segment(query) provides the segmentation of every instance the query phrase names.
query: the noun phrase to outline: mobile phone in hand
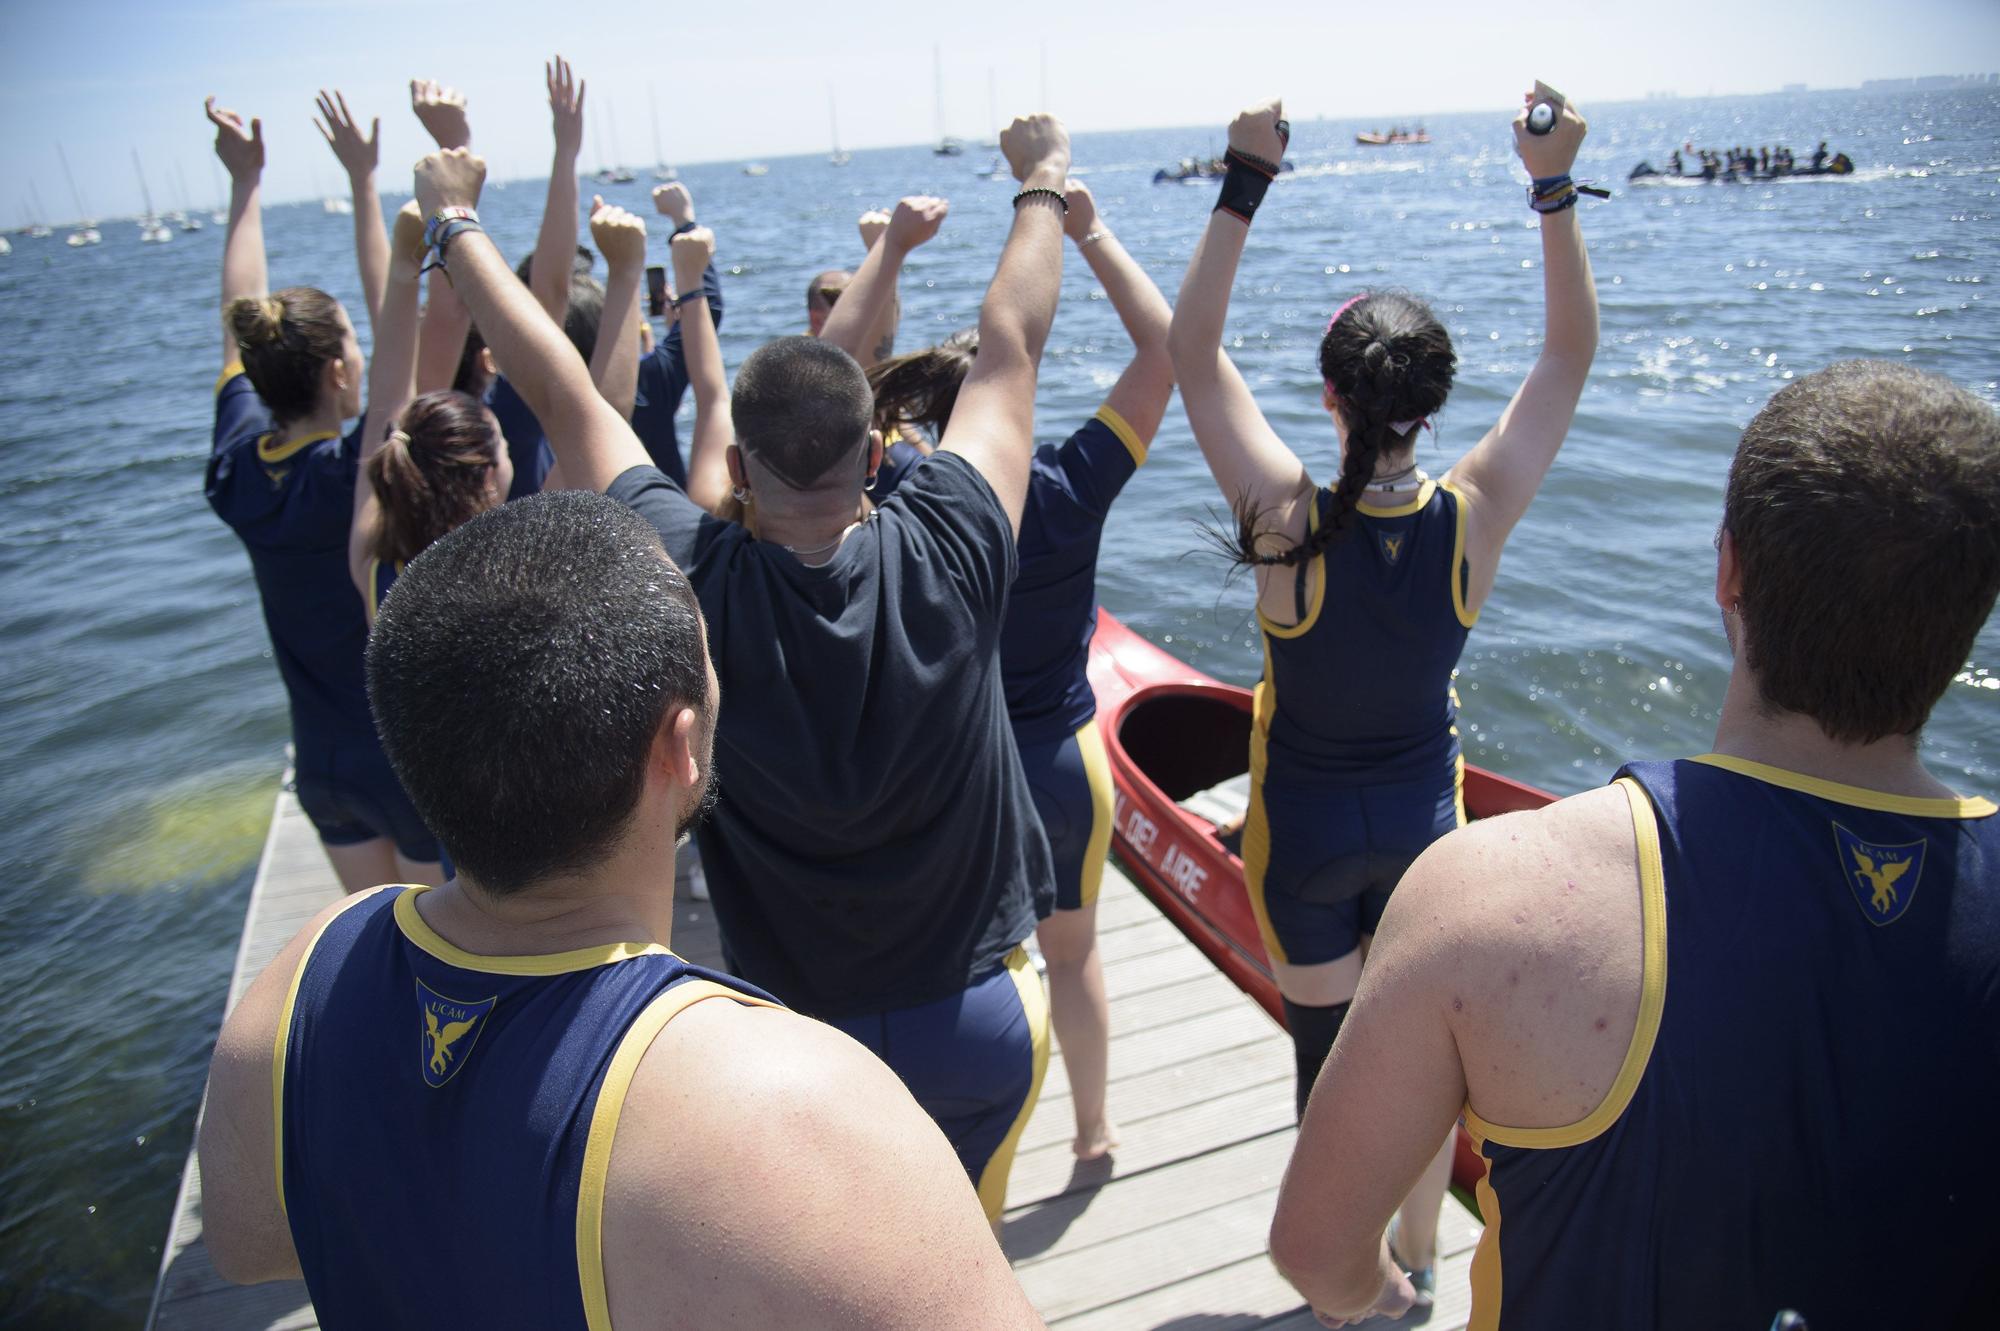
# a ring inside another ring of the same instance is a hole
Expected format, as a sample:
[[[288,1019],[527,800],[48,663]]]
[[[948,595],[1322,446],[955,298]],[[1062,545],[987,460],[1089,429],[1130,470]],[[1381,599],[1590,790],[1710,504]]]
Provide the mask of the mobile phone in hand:
[[[658,317],[665,314],[667,307],[667,294],[666,271],[663,265],[649,265],[646,270],[649,315]]]

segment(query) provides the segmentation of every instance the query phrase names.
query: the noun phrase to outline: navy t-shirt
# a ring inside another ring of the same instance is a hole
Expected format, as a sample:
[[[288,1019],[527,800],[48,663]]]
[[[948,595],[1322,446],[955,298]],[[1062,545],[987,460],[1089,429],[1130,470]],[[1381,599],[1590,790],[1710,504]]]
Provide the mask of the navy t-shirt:
[[[940,453],[926,460],[824,566],[809,567],[784,550],[704,512],[655,467],[634,467],[607,491],[650,521],[700,597],[723,698],[714,745],[719,804],[698,837],[717,915],[739,973],[790,1005],[818,1017],[847,1017],[911,1006],[950,996],[994,971],[1053,905],[1053,865],[1008,723],[997,650],[1016,558],[1007,516],[983,476],[959,455]]]
[[[294,744],[301,753],[327,744],[377,742],[365,688],[363,665],[367,626],[363,605],[348,569],[348,544],[363,422],[345,437],[311,436],[274,447],[272,416],[239,366],[233,366],[218,380],[212,452],[205,473],[205,494],[212,508],[236,533],[248,551],[277,665],[289,695]]]
[[[1047,742],[1074,733],[1095,716],[1095,697],[1086,675],[1090,643],[1096,626],[1095,573],[1103,524],[1115,499],[1145,459],[1146,449],[1128,423],[1107,405],[1062,445],[1042,444],[1035,453],[1019,535],[1019,569],[1002,633],[1001,656],[1005,695],[1017,739],[1023,745]]]
[[[506,442],[513,468],[513,477],[508,495],[509,500],[539,493],[554,462],[554,455],[537,418],[506,378],[501,376],[495,379],[484,400],[492,412]]]

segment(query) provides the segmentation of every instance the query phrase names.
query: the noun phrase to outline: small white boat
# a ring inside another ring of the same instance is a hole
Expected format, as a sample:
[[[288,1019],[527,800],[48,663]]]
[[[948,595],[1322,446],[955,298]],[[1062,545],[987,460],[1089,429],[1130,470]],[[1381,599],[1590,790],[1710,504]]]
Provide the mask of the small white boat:
[[[65,240],[65,244],[73,248],[78,248],[100,244],[102,240],[101,234],[96,227],[87,225],[68,235]]]
[[[353,210],[351,201],[346,199],[333,196],[326,196],[321,201],[324,212],[331,215],[351,215]]]
[[[762,177],[768,175],[769,171],[768,165],[758,162],[753,162],[745,165],[742,169],[742,175],[753,177]]]
[[[156,218],[147,217],[141,220],[139,226],[141,244],[165,243],[171,241],[173,232]]]
[[[43,224],[38,223],[30,226],[26,234],[31,238],[41,239],[49,237],[53,234],[51,228]]]
[[[7,240],[4,236],[0,236],[0,258],[10,254],[12,250],[11,242]]]
[[[831,150],[828,160],[833,167],[845,167],[851,163],[851,154],[842,149],[839,142],[837,115],[833,89],[830,83],[828,90],[831,134]]]

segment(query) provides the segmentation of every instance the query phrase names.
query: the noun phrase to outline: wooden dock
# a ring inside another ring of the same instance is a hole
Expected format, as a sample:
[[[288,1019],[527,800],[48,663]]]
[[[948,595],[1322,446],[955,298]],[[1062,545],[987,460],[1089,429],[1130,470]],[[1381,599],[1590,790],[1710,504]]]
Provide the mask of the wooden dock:
[[[1080,1166],[1069,1151],[1073,1127],[1066,1071],[1053,1053],[1039,1107],[1024,1133],[1011,1178],[1002,1244],[1033,1303],[1051,1325],[1069,1331],[1294,1329],[1318,1325],[1265,1256],[1266,1233],[1293,1140],[1291,1051],[1285,1035],[1153,907],[1113,863],[1106,877],[1098,913],[1113,1031],[1109,1109],[1124,1139],[1113,1160]],[[301,1283],[231,1286],[217,1277],[202,1245],[199,1164],[190,1152],[147,1325],[158,1331],[298,1331],[319,1325]],[[282,793],[256,876],[227,999],[231,1005],[265,964],[339,889],[295,797]],[[1457,1331],[1469,1318],[1469,1264],[1478,1221],[1449,1198],[1441,1226],[1438,1300],[1426,1327]],[[719,965],[716,926],[705,902],[678,901],[673,948],[690,961]]]

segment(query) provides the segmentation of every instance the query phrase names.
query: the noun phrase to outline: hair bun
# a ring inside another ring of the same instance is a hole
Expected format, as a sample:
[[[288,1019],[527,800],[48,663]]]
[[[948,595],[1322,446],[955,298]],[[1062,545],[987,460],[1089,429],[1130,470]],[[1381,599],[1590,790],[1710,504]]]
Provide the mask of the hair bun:
[[[285,303],[274,294],[259,298],[239,298],[231,303],[229,314],[231,328],[240,348],[247,350],[280,343],[283,337],[283,322],[286,311]]]
[[[1362,360],[1365,367],[1372,373],[1381,370],[1389,358],[1389,350],[1386,344],[1379,339],[1371,339],[1362,350]]]

